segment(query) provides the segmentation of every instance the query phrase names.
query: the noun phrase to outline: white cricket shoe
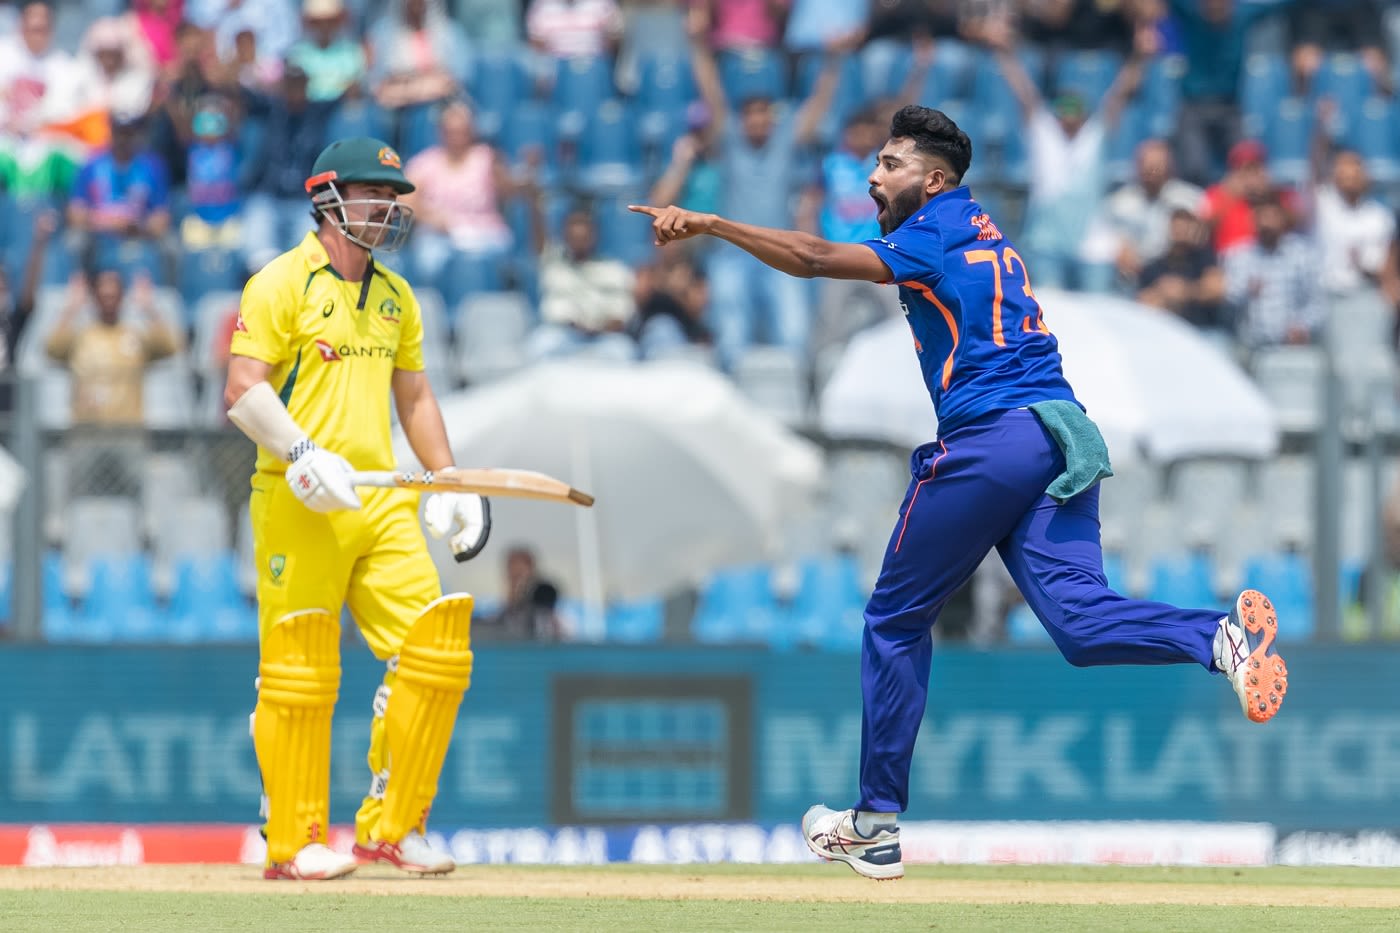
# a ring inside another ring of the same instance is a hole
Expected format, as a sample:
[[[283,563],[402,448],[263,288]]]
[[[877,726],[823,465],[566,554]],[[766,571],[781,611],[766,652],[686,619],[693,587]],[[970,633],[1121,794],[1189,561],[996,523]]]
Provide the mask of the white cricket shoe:
[[[351,873],[357,868],[357,862],[353,857],[336,852],[328,846],[320,843],[312,843],[304,847],[289,861],[269,864],[264,871],[264,878],[271,880],[325,880],[342,877]]]
[[[877,880],[889,880],[903,877],[904,873],[898,827],[879,827],[871,837],[864,837],[855,830],[855,810],[835,811],[817,804],[807,811],[802,820],[803,835],[810,850],[824,859],[844,862],[861,875]]]
[[[1214,666],[1229,678],[1240,700],[1243,712],[1252,721],[1261,723],[1269,720],[1279,711],[1288,686],[1286,662],[1273,650],[1278,628],[1277,614],[1270,600],[1258,590],[1244,590],[1238,597],[1229,615],[1221,621],[1214,640]]]
[[[361,862],[377,862],[389,864],[408,872],[423,875],[447,874],[456,868],[455,860],[450,853],[436,847],[421,833],[415,830],[406,835],[402,841],[396,844],[385,842],[356,843],[353,849],[354,854]]]

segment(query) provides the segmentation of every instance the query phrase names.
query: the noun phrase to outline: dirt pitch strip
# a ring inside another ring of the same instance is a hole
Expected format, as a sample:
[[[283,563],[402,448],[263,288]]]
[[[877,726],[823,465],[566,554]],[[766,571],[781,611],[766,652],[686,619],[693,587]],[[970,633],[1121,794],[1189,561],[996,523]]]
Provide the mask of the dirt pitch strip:
[[[741,871],[692,866],[649,869],[626,867],[545,868],[506,866],[464,866],[445,878],[418,879],[379,867],[361,868],[353,877],[322,883],[267,882],[250,866],[154,865],[92,868],[0,868],[0,891],[110,891],[167,893],[214,893],[270,895],[317,894],[386,896],[399,895],[486,898],[600,898],[630,900],[711,900],[761,902],[832,902],[929,904],[1162,905],[1239,907],[1244,906],[1400,909],[1400,888],[1372,884],[1380,879],[1368,874],[1356,884],[1230,883],[1230,872],[1223,870],[1218,881],[1034,879],[1008,865],[1006,878],[949,877],[937,866],[914,866],[901,881],[877,883],[865,880],[838,866],[815,866],[795,872],[755,865]]]

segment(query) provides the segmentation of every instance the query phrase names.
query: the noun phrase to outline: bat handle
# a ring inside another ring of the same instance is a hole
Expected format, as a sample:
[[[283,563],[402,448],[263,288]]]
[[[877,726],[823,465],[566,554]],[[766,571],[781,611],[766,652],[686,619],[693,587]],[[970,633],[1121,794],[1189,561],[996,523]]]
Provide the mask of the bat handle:
[[[398,485],[396,478],[397,474],[392,471],[353,471],[350,475],[350,481],[353,486],[360,487],[391,488]]]

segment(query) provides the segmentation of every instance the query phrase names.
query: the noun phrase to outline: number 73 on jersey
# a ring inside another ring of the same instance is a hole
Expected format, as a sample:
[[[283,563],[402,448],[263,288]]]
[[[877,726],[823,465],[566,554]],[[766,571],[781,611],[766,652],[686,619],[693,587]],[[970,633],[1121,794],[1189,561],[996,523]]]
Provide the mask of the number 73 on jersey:
[[[1004,293],[1002,267],[1004,263],[1007,276],[1015,276],[1019,267],[1019,274],[1022,281],[1021,291],[1033,310],[1029,313],[1023,311],[1025,304],[1013,295],[1009,306],[1014,314],[1020,314],[1019,329],[1025,333],[1037,332],[1047,335],[1051,334],[1043,320],[1043,311],[1033,293],[1024,261],[1013,247],[1006,246],[999,249],[985,249],[969,250],[963,254],[968,265],[991,264],[994,287],[992,333],[994,343],[998,346],[1006,346],[1003,319]],[[1012,328],[1018,327],[1018,323],[1012,322]]]

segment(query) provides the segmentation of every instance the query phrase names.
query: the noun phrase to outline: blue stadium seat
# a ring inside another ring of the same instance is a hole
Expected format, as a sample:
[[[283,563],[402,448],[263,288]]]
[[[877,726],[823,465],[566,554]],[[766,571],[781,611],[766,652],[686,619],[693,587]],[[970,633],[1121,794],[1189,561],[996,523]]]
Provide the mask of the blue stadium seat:
[[[655,598],[628,603],[615,603],[608,605],[605,618],[606,638],[611,642],[634,644],[649,644],[661,641],[664,619],[664,604],[661,599]]]
[[[1296,552],[1276,552],[1256,555],[1245,561],[1244,578],[1248,587],[1257,589],[1266,594],[1273,603],[1278,615],[1280,641],[1302,641],[1311,638],[1315,629],[1314,609],[1315,601],[1311,563],[1303,554]]]
[[[780,646],[795,643],[812,645],[839,651],[859,652],[864,624],[863,613],[867,600],[856,559],[846,553],[805,557],[798,565],[798,587],[789,611],[775,628],[777,636],[771,640]]]
[[[766,564],[724,569],[714,573],[703,588],[692,626],[693,635],[697,641],[708,643],[760,642],[764,640],[778,618],[777,607],[772,588],[771,569]]]
[[[180,559],[175,566],[175,585],[169,603],[169,627],[172,640],[183,642],[212,641],[242,641],[255,640],[257,636],[257,613],[239,590],[236,555],[230,551],[211,556],[193,556]]]
[[[129,282],[137,274],[147,274],[158,286],[175,284],[166,281],[167,277],[156,246],[150,242],[103,235],[94,236],[95,248],[95,260],[98,267],[116,267]]]
[[[978,61],[974,71],[971,109],[978,114],[981,124],[979,142],[985,141],[986,145],[996,145],[1008,139],[1022,137],[1023,120],[1020,106],[994,56],[982,56]],[[1023,54],[1023,64],[1028,58]]]
[[[1150,574],[1151,579],[1148,598],[1153,601],[1162,602],[1184,607],[1207,607],[1217,603],[1213,582],[1213,567],[1209,555],[1203,552],[1195,551],[1160,558],[1153,563]]]
[[[681,111],[697,96],[692,69],[688,61],[667,55],[649,54],[642,50],[638,60],[639,82],[634,101],[644,113],[657,110],[672,111]]]
[[[1135,154],[1137,145],[1147,136],[1146,127],[1148,117],[1142,105],[1134,103],[1126,107],[1120,116],[1119,122],[1109,133],[1106,140],[1105,171],[1112,186],[1131,181],[1135,174]]]
[[[205,296],[214,292],[239,292],[243,284],[243,259],[237,251],[214,248],[195,251],[185,250],[180,252],[177,288],[185,306],[191,309]]]
[[[1116,53],[1104,50],[1084,49],[1065,53],[1058,57],[1055,64],[1052,83],[1055,93],[1075,92],[1082,96],[1091,110],[1096,108],[1122,66],[1122,60]]]
[[[1175,129],[1180,102],[1180,84],[1185,71],[1185,61],[1182,55],[1163,55],[1152,58],[1146,69],[1140,94],[1146,120],[1144,130],[1147,136],[1165,138],[1171,136]]]
[[[500,148],[513,158],[519,158],[528,148],[540,148],[546,156],[546,165],[550,161],[556,145],[555,117],[549,105],[540,101],[529,100],[520,102],[508,115],[500,140]]]
[[[1336,102],[1338,117],[1344,121],[1359,111],[1363,101],[1374,94],[1376,90],[1371,75],[1362,65],[1358,55],[1347,53],[1334,53],[1327,56],[1314,78],[1311,90],[1313,99],[1326,97]]]
[[[388,136],[391,128],[388,118],[371,99],[341,101],[327,124],[327,139],[338,139],[359,136],[370,136],[381,139]]]
[[[644,218],[627,210],[627,198],[616,198],[598,202],[595,206],[594,214],[598,227],[600,251],[607,256],[618,259],[635,267],[645,264],[653,255],[655,248],[651,228]]]
[[[163,639],[162,620],[157,608],[151,585],[150,562],[143,553],[119,558],[95,558],[91,564],[91,583],[80,612],[80,628],[90,639],[128,642],[151,642]]]
[[[552,101],[558,116],[558,127],[561,138],[576,139],[584,133],[591,115],[595,114],[603,103],[614,96],[611,61],[603,57],[561,59],[557,65]]]
[[[513,164],[524,164],[527,150],[536,149],[543,155],[538,167],[540,183],[547,188],[553,187],[559,179],[558,139],[556,127],[557,119],[549,103],[533,100],[522,100],[506,116],[504,125],[497,140],[497,144]],[[524,204],[523,199],[513,199],[511,204]]]
[[[692,69],[688,60],[643,52],[638,61],[639,83],[633,101],[636,114],[638,136],[642,144],[650,150],[656,150],[658,159],[669,159],[670,143],[685,130],[686,109],[697,96]]]
[[[402,109],[399,114],[397,147],[404,162],[436,144],[438,140],[438,120],[442,107],[436,103],[413,105]]]
[[[595,195],[619,191],[639,183],[641,176],[641,153],[636,126],[629,109],[623,101],[615,99],[604,101],[591,115],[579,140],[577,168],[577,181],[583,189]]]
[[[78,613],[64,591],[63,555],[57,549],[44,552],[41,565],[42,595],[42,627],[45,639],[52,642],[69,642],[77,640]]]
[[[859,60],[851,55],[842,60],[836,88],[831,105],[824,115],[821,130],[822,137],[828,145],[839,140],[840,132],[846,119],[861,107],[866,98],[862,71]],[[825,53],[811,53],[802,56],[798,61],[793,96],[796,101],[803,101],[812,93],[826,60]]]
[[[727,100],[737,109],[747,98],[766,97],[776,100],[785,99],[788,95],[784,63],[781,53],[773,49],[764,48],[739,51],[725,51],[718,54],[718,66],[721,80]]]
[[[529,96],[529,80],[525,66],[515,50],[507,48],[485,49],[477,59],[476,70],[468,91],[477,111],[478,132],[487,139],[494,139],[505,124],[514,107]]]
[[[1373,96],[1364,101],[1359,110],[1348,123],[1348,133],[1342,138],[1345,144],[1357,150],[1366,162],[1368,169],[1374,180],[1382,184],[1390,184],[1400,179],[1400,163],[1395,146],[1396,133],[1400,126],[1394,101]]]
[[[1244,135],[1258,138],[1264,131],[1272,116],[1277,110],[1279,102],[1289,94],[1289,76],[1286,63],[1281,57],[1255,54],[1247,57],[1240,82],[1240,108],[1244,123]]]
[[[3,205],[7,210],[6,232],[3,236],[3,253],[5,269],[9,276],[12,288],[18,287],[33,246],[33,231],[36,217],[43,211],[53,211],[59,219],[59,230],[49,239],[40,280],[42,285],[62,285],[66,282],[74,266],[74,258],[65,247],[62,231],[63,212],[47,199],[22,200],[5,197]]]
[[[455,307],[466,295],[500,290],[502,286],[499,260],[464,254],[455,254],[434,283],[440,292],[447,307]]]
[[[1306,100],[1289,97],[1279,101],[1272,119],[1269,123],[1263,140],[1269,155],[1269,169],[1278,181],[1295,186],[1303,184],[1308,176],[1314,116]]]

